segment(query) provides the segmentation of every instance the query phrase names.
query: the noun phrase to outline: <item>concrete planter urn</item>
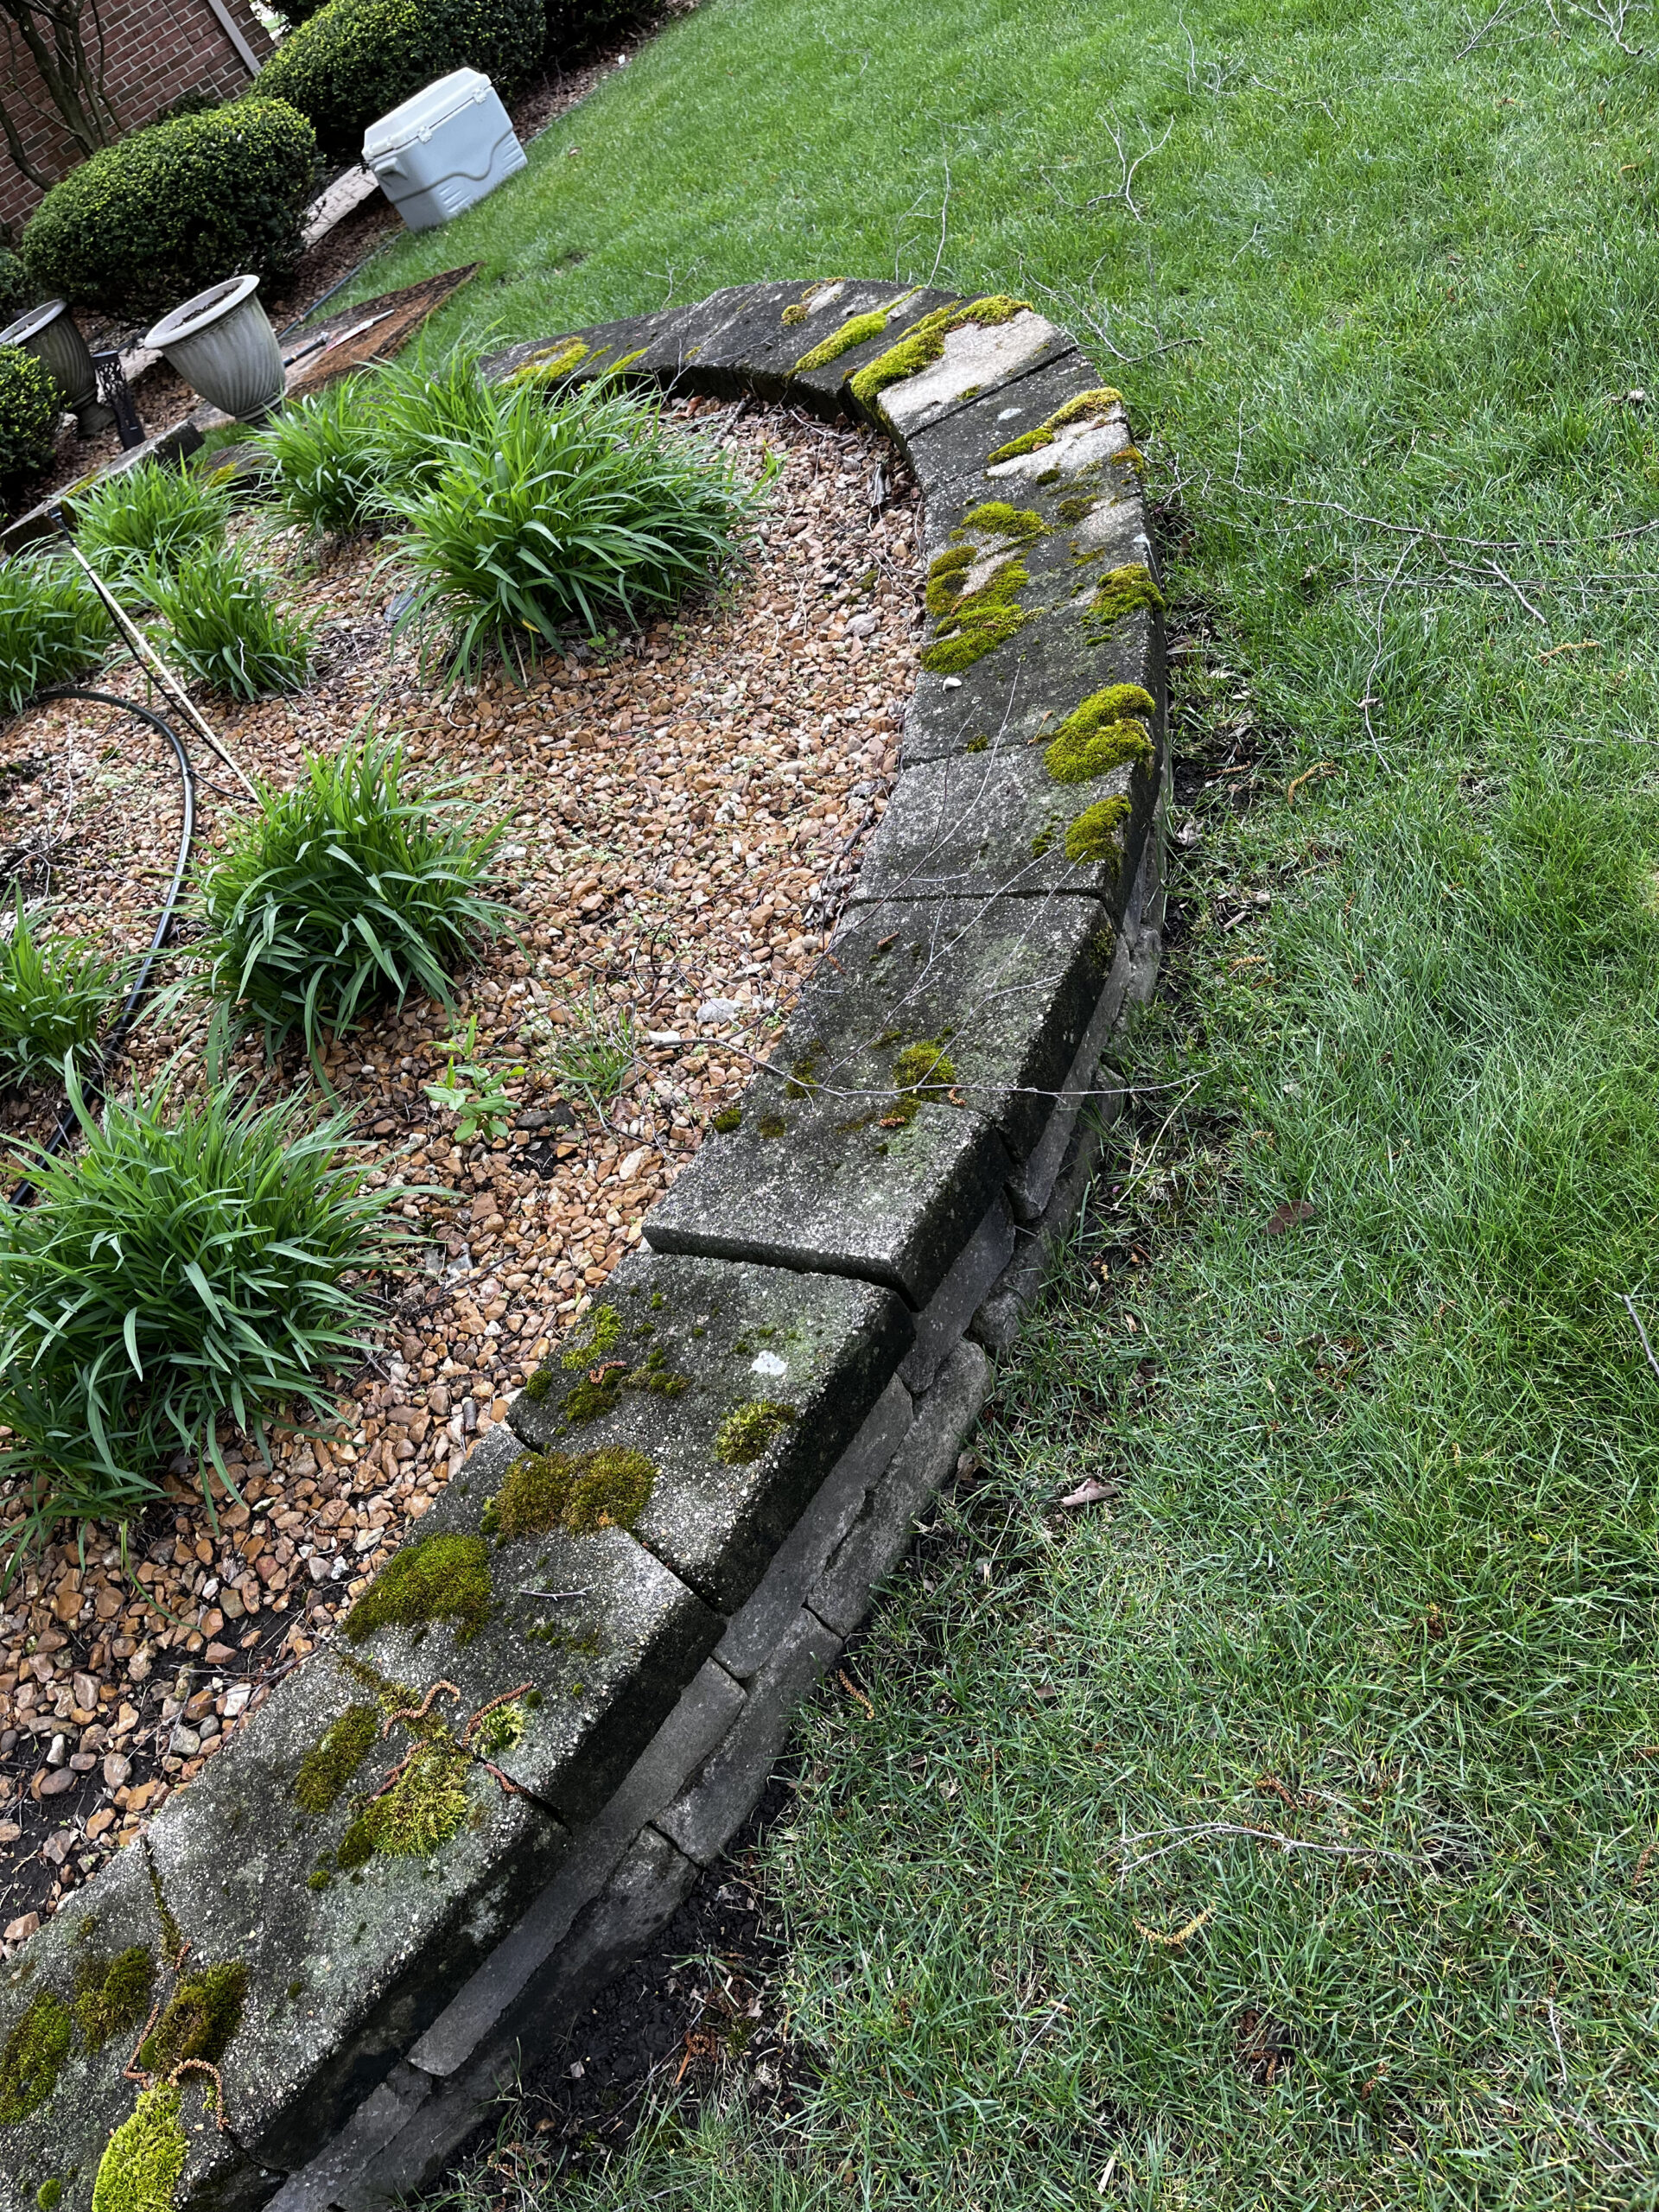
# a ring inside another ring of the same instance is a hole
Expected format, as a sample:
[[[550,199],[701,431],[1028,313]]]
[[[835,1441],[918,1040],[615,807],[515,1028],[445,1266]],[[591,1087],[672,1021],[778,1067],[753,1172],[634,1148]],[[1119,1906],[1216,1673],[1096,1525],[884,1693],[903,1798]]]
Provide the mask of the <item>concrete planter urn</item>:
[[[99,399],[95,368],[90,351],[64,301],[59,299],[44,302],[0,331],[0,344],[17,346],[43,362],[58,387],[66,409],[75,413],[80,435],[88,437],[108,429],[116,420],[113,410]]]
[[[255,275],[244,275],[220,282],[171,312],[146,334],[144,345],[158,349],[182,378],[208,402],[241,422],[258,423],[269,416],[284,395],[285,374],[277,339],[256,294],[260,279]]]

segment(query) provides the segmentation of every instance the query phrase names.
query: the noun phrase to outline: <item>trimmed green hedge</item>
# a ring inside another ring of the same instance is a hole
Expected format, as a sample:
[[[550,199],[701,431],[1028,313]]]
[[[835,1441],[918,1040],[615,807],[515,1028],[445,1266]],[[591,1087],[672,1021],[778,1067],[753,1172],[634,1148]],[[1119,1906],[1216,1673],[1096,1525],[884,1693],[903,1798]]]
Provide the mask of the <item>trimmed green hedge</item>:
[[[12,486],[46,469],[54,458],[56,428],[63,406],[54,381],[42,363],[18,346],[0,346],[0,484]]]
[[[288,102],[311,119],[324,154],[340,160],[359,160],[366,127],[432,81],[465,66],[485,72],[505,99],[540,67],[546,33],[544,0],[329,0],[329,4],[284,39],[256,81],[253,95]]]
[[[557,60],[579,52],[644,12],[643,0],[545,0],[547,59]]]
[[[87,158],[48,193],[25,230],[22,251],[29,277],[45,292],[121,315],[154,316],[226,277],[250,272],[280,279],[292,273],[299,257],[302,218],[319,177],[316,135],[302,113],[278,100],[250,99],[141,130]]]

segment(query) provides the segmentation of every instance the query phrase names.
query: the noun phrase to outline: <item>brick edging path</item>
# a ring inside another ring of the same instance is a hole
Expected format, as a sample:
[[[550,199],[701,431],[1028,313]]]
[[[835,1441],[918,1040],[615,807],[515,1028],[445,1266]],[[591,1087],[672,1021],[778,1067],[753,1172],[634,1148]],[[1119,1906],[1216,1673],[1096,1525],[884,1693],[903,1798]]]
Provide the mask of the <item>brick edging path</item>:
[[[871,421],[904,452],[925,493],[931,626],[893,791],[836,934],[764,1070],[659,1204],[578,1333],[513,1402],[331,1643],[286,1680],[209,1768],[21,1949],[0,1980],[0,2099],[32,2107],[0,2128],[0,2212],[90,2209],[97,2171],[185,2143],[179,2212],[355,2212],[425,2184],[474,2124],[524,2047],[556,2047],[579,2006],[664,1923],[759,1799],[798,1701],[837,1656],[971,1427],[1052,1245],[1079,1205],[1115,1096],[1096,1071],[1127,1001],[1149,990],[1159,957],[1166,754],[1161,608],[1127,416],[1064,333],[1020,302],[841,282],[763,285],[495,355],[486,372],[581,382],[598,374]]]

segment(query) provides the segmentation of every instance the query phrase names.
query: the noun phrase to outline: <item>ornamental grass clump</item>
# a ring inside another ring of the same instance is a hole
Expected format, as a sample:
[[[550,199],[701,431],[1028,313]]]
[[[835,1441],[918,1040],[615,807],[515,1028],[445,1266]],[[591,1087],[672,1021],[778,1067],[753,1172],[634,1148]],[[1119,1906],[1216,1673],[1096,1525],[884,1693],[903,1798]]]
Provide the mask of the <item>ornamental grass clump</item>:
[[[534,385],[500,397],[493,427],[473,442],[447,443],[427,486],[392,494],[404,528],[394,556],[412,573],[415,588],[397,626],[421,637],[424,664],[442,660],[453,681],[472,681],[497,654],[521,671],[526,658],[574,630],[592,634],[607,617],[632,621],[644,611],[676,603],[730,563],[753,495],[729,463],[713,461],[664,426],[659,409],[597,386],[548,400]]]
[[[269,456],[273,468],[264,487],[280,513],[316,537],[360,531],[383,518],[388,465],[378,442],[379,429],[362,379],[346,377],[284,409],[254,441]]]
[[[16,714],[43,689],[70,683],[97,667],[109,648],[113,632],[108,612],[81,569],[52,551],[29,552],[0,562],[0,709]]]
[[[38,1195],[31,1207],[0,1211],[0,1421],[11,1429],[10,1468],[32,1478],[27,1512],[3,1532],[11,1560],[62,1519],[126,1521],[159,1496],[168,1461],[181,1450],[228,1482],[216,1427],[224,1418],[264,1446],[269,1421],[293,1413],[333,1417],[330,1370],[359,1357],[369,1311],[350,1276],[385,1261],[393,1239],[385,1212],[401,1192],[366,1188],[365,1171],[346,1155],[349,1116],[309,1123],[297,1099],[262,1107],[221,1086],[175,1103],[164,1082],[90,1112],[71,1065],[67,1087],[83,1141],[73,1157],[32,1151],[26,1161]]]
[[[0,1089],[60,1075],[67,1054],[83,1065],[92,1056],[99,1032],[124,980],[124,968],[88,939],[36,936],[17,887],[9,928],[0,937]]]
[[[232,503],[227,487],[212,479],[150,460],[103,479],[73,501],[76,543],[89,563],[112,589],[145,594],[150,570],[171,575],[183,559],[222,546]]]
[[[263,1025],[272,1046],[297,1028],[315,1060],[323,1033],[347,1031],[372,1009],[422,993],[451,1005],[453,978],[487,939],[507,928],[510,911],[485,889],[504,824],[480,830],[474,812],[440,788],[406,791],[401,747],[372,740],[308,760],[302,779],[289,791],[263,791],[260,812],[207,868],[200,879],[198,908],[213,995]]]
[[[248,566],[238,548],[207,547],[181,559],[170,572],[153,566],[147,574],[145,593],[167,626],[160,644],[167,659],[216,692],[247,702],[300,689],[308,672],[311,637],[308,625],[285,613],[273,600],[264,575]]]

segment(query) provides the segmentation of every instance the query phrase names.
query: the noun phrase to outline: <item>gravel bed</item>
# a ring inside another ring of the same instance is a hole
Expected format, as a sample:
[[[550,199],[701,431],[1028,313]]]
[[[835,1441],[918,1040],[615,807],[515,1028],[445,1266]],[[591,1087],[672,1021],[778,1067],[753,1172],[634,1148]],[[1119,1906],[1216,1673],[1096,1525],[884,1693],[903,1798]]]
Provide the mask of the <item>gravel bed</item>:
[[[522,690],[503,677],[447,699],[419,682],[410,649],[390,647],[385,610],[401,586],[373,543],[348,544],[313,564],[290,537],[267,541],[264,557],[286,563],[286,594],[319,622],[316,674],[304,694],[249,709],[203,702],[231,752],[249,772],[282,785],[365,720],[401,733],[423,778],[459,777],[492,816],[514,819],[501,859],[519,930],[464,977],[459,1022],[423,1000],[332,1050],[328,1073],[383,1177],[408,1183],[409,1265],[369,1284],[385,1319],[361,1373],[342,1379],[334,1431],[280,1440],[270,1471],[239,1439],[226,1444],[240,1495],[210,1515],[188,1465],[120,1546],[107,1525],[70,1529],[0,1598],[0,1951],[6,1955],[207,1759],[353,1600],[634,1241],[645,1211],[695,1152],[711,1116],[739,1093],[822,945],[889,788],[922,630],[918,494],[880,440],[788,414],[690,401],[670,413],[758,471],[767,450],[782,461],[744,568],[717,595],[632,637],[545,663]],[[108,709],[61,703],[30,710],[0,735],[0,872],[47,900],[54,925],[129,947],[144,942],[176,842],[178,792],[161,742]],[[479,1055],[505,1075],[516,1109],[510,1135],[463,1149],[423,1087],[446,1072],[437,1045],[477,1015]],[[638,1055],[621,1095],[600,1106],[558,1084],[548,1064],[559,1041],[596,1020],[631,1023]],[[139,1031],[132,1064],[146,1077],[178,1052],[181,1083],[200,1080],[196,1014]],[[56,1109],[47,1093],[0,1100],[0,1137],[46,1134]],[[235,794],[204,783],[201,846],[219,839],[240,812]],[[143,683],[129,664],[104,683],[142,699]],[[17,1485],[0,1483],[0,1520],[22,1513]],[[292,1052],[265,1079],[310,1082]],[[188,969],[188,921],[168,974]],[[264,1067],[252,1043],[238,1057],[251,1074]]]

